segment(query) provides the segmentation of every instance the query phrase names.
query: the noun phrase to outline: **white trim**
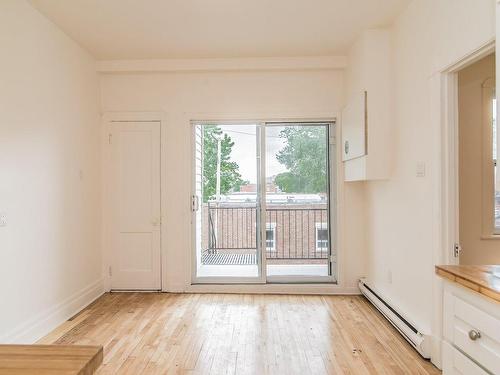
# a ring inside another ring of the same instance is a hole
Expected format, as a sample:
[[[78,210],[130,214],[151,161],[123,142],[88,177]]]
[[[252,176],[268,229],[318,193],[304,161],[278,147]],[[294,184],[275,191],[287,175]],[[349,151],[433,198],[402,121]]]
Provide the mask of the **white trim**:
[[[459,198],[458,194],[459,182],[459,175],[458,122],[458,77],[456,72],[444,72],[440,76],[443,89],[441,110],[442,122],[441,126],[442,132],[442,163],[441,167],[443,172],[441,177],[442,185],[441,189],[443,216],[442,214],[443,242],[443,250],[442,261],[446,264],[458,264],[459,259],[453,256],[453,247],[455,243],[459,243]]]
[[[435,71],[442,74],[455,73],[459,71],[490,54],[495,52],[495,39],[493,38],[486,41],[475,49],[470,51],[456,60],[452,63],[437,68]]]
[[[485,235],[480,237],[481,240],[500,240],[500,234],[494,234],[490,235]]]
[[[277,57],[245,58],[227,58],[193,59],[121,60],[103,60],[96,63],[97,72],[103,73],[124,72],[202,72],[225,71],[260,71],[301,70],[324,70],[345,69],[347,66],[347,56],[306,56],[304,57]]]
[[[62,301],[39,313],[24,323],[16,327],[4,335],[0,337],[0,343],[26,344],[30,344],[34,343],[41,338],[49,333],[58,326],[79,312],[98,298],[104,293],[103,279],[100,278]]]
[[[330,209],[330,215],[329,219],[330,225],[330,256],[334,256],[335,262],[331,261],[331,277],[336,281],[337,285],[343,286],[345,282],[342,264],[344,257],[344,246],[343,226],[345,214],[344,211],[344,185],[345,181],[344,174],[344,169],[338,164],[342,157],[342,147],[338,147],[341,139],[341,124],[335,120],[330,126],[329,132],[330,140],[329,139],[330,147],[329,151],[330,159],[330,168],[329,172],[330,180],[330,195],[329,199]]]

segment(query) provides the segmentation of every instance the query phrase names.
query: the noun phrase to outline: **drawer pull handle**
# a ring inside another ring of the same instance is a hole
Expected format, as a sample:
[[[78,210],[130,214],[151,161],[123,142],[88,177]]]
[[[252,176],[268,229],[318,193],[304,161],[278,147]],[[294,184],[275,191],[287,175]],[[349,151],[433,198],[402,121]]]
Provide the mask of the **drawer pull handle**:
[[[477,340],[477,339],[481,338],[481,333],[479,331],[475,330],[470,330],[468,334],[469,338],[473,341]]]

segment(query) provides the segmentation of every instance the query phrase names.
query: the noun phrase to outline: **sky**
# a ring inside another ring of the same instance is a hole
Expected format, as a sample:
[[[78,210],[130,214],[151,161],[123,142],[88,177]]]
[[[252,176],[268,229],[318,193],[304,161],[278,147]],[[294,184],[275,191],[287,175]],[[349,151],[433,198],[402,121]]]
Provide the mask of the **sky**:
[[[257,183],[256,152],[256,137],[257,125],[221,125],[220,128],[233,140],[234,144],[231,155],[231,160],[237,163],[240,167],[240,173],[243,179],[251,182],[249,183]],[[266,177],[273,176],[286,171],[287,169],[277,161],[275,156],[278,151],[283,148],[285,144],[284,139],[279,138],[279,133],[282,127],[266,127]]]

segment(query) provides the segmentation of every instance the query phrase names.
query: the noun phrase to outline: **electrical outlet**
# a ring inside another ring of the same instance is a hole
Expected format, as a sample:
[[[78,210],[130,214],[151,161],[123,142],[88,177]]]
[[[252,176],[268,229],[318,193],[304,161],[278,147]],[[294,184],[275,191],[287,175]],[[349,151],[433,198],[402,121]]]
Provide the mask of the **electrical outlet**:
[[[0,227],[5,227],[7,224],[7,217],[5,213],[0,213]]]
[[[418,162],[416,166],[416,176],[419,177],[425,177],[426,171],[426,166],[424,162]]]

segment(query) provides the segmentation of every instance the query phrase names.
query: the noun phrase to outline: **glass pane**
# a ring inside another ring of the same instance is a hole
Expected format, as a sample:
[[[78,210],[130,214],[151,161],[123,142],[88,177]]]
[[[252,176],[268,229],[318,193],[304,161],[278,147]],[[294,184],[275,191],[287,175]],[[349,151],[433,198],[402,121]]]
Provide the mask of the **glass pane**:
[[[327,241],[328,239],[328,231],[324,229],[320,229],[319,231],[318,229],[318,241]]]
[[[266,126],[266,229],[272,224],[275,228],[274,239],[274,251],[266,250],[267,276],[287,276],[291,277],[310,276],[330,276],[329,259],[329,223],[328,192],[329,188],[328,157],[328,124],[284,124]]]
[[[259,277],[258,246],[258,187],[259,181],[257,161],[257,125],[211,125],[198,125],[196,133],[200,135],[196,141],[197,175],[199,182],[200,207],[197,213],[197,247],[197,277]]]

